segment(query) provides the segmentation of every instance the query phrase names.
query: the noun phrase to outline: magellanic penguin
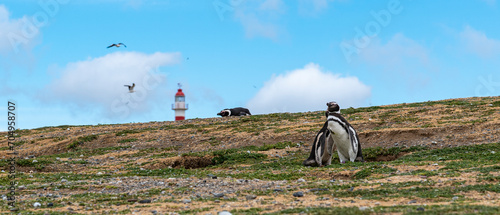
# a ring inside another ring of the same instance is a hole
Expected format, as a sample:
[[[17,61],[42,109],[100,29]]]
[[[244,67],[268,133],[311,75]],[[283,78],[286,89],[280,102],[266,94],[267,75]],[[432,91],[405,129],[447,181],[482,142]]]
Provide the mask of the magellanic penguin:
[[[304,166],[320,166],[327,165],[331,164],[333,143],[333,139],[330,136],[330,132],[328,129],[328,124],[326,121],[323,126],[317,134],[314,140],[310,155],[303,163]]]
[[[330,138],[330,132],[327,127],[329,123],[325,122],[325,123],[318,133],[317,133],[312,146],[310,155],[303,163],[303,165],[308,166],[317,166],[330,165],[332,156],[333,146],[333,139]],[[327,118],[331,112],[340,113],[340,107],[336,102],[332,101],[325,104],[329,107],[325,112]]]
[[[333,102],[329,102],[325,104],[328,106],[326,113],[325,111],[326,118],[328,118],[329,114],[330,113],[334,112],[340,114],[340,108],[338,104],[336,102],[332,101]]]
[[[348,160],[352,162],[359,161],[364,162],[364,160],[361,149],[361,144],[360,144],[357,132],[354,129],[347,121],[347,120],[338,113],[334,112],[329,112],[327,120],[327,127],[330,132],[330,138],[332,138],[335,146],[336,146],[339,157],[341,163],[344,163]]]

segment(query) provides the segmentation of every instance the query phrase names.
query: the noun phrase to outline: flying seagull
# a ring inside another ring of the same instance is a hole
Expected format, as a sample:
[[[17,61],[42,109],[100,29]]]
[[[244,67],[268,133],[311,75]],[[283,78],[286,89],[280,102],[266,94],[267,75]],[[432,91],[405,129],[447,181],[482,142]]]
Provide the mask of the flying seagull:
[[[129,93],[132,93],[136,91],[133,90],[135,86],[135,84],[134,82],[131,86],[129,85],[125,85],[123,86],[128,87],[129,91]]]
[[[126,45],[122,43],[117,43],[119,44],[113,44],[107,47],[108,48],[113,47],[114,46],[118,48],[119,47],[123,45],[125,48],[126,46]]]

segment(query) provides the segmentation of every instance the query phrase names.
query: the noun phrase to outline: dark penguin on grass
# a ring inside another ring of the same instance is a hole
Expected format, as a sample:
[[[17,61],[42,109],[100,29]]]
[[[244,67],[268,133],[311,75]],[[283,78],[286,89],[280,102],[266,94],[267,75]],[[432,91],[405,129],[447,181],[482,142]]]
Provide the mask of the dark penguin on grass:
[[[250,111],[246,108],[238,107],[237,108],[225,109],[221,110],[217,115],[219,115],[223,117],[232,116],[244,116],[251,115]]]
[[[325,113],[327,120],[315,137],[309,158],[304,161],[302,165],[309,166],[317,166],[330,165],[332,160],[333,146],[337,147],[337,151],[339,155],[340,162],[344,164],[346,160],[356,161],[354,160],[364,161],[361,151],[358,135],[354,129],[340,114],[340,106],[335,102],[327,102],[328,109]],[[353,152],[356,156],[352,156]]]

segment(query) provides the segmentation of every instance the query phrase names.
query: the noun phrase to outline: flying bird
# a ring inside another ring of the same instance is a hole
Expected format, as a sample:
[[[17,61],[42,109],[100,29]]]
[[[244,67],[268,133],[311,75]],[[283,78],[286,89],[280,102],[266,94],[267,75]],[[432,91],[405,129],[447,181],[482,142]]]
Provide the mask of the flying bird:
[[[125,48],[126,46],[126,45],[122,43],[117,43],[119,44],[113,44],[107,47],[108,48],[113,47],[114,46],[118,48],[119,47],[123,45]]]
[[[136,91],[133,90],[135,86],[135,83],[131,84],[133,85],[125,85],[123,86],[128,87],[129,91],[129,93],[132,93]]]

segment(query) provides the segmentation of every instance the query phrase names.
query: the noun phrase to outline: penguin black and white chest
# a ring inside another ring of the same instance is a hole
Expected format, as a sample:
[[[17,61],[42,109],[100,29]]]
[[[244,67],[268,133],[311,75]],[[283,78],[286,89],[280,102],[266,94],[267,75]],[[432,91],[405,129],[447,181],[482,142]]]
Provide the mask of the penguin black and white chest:
[[[333,140],[330,136],[330,132],[328,129],[328,124],[326,121],[323,126],[318,133],[317,133],[312,146],[310,156],[303,163],[303,165],[308,166],[316,166],[331,165],[333,146]],[[336,102],[332,101],[332,102],[325,103],[328,107],[325,113],[326,118],[328,118],[329,113],[340,113],[340,106]]]
[[[326,121],[323,126],[320,130],[316,135],[313,143],[310,155],[303,163],[303,165],[308,166],[318,166],[329,165],[331,164],[333,144],[332,140],[330,137],[330,132],[328,129],[328,124]]]
[[[361,145],[359,141],[358,135],[354,128],[348,123],[346,119],[336,112],[329,112],[327,120],[327,127],[330,132],[330,137],[337,149],[337,150],[341,164],[347,161],[355,162],[353,161],[364,161],[363,156],[361,150]]]

